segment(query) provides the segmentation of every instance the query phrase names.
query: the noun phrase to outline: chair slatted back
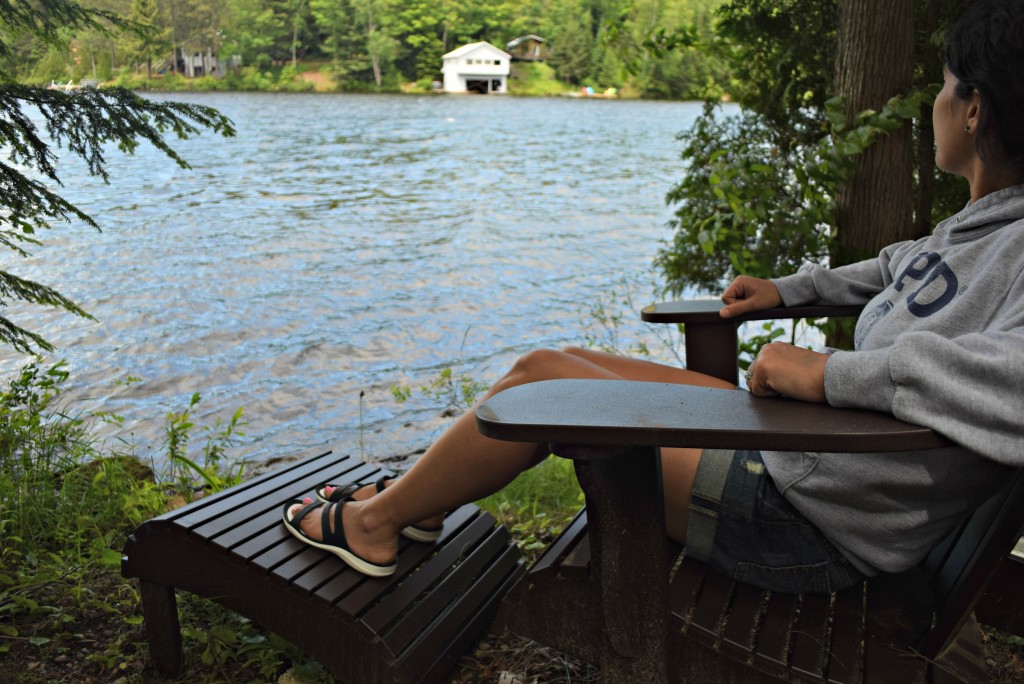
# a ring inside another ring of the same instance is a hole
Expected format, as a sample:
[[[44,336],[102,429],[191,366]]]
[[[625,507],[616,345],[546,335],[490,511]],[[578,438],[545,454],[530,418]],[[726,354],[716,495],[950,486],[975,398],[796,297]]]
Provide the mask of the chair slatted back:
[[[1020,469],[1002,489],[977,509],[955,530],[929,554],[921,566],[930,578],[936,608],[936,619],[932,628],[919,645],[920,652],[927,657],[935,657],[958,632],[980,596],[984,586],[1000,561],[1008,555],[1024,531],[1024,469]]]

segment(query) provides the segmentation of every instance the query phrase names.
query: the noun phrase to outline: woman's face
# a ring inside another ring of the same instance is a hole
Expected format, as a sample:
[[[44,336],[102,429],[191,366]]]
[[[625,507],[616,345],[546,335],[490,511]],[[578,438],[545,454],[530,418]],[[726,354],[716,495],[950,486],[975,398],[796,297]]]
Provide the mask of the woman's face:
[[[936,164],[941,170],[960,175],[967,175],[971,161],[977,158],[974,135],[976,134],[977,108],[977,92],[972,93],[971,97],[965,100],[958,98],[953,91],[958,82],[955,76],[944,66],[944,84],[934,103],[932,115],[936,144]],[[970,134],[964,127],[970,127]]]

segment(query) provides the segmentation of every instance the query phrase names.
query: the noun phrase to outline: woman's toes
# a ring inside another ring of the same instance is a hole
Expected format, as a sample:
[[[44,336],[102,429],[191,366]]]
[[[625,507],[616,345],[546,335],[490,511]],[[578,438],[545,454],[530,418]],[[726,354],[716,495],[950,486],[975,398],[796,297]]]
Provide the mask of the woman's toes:
[[[321,517],[323,505],[310,512],[299,521],[299,527],[309,537],[317,541],[321,541],[323,537],[321,527]],[[289,516],[293,517],[299,513],[306,504],[313,502],[309,499],[304,505],[296,504],[289,509]]]

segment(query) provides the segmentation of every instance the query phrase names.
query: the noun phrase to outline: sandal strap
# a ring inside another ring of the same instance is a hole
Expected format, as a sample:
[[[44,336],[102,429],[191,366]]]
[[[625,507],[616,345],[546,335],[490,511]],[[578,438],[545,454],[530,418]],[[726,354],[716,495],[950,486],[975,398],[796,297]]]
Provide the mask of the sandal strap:
[[[395,478],[388,476],[382,476],[375,481],[376,494],[382,493],[385,489],[385,481]]]
[[[333,489],[329,496],[323,497],[332,503],[352,496],[363,485],[357,482],[354,482],[339,486],[328,483],[320,484],[315,491],[320,492],[324,492],[328,486]]]
[[[295,515],[290,519],[290,523],[297,527],[300,521],[309,513],[316,508],[324,504],[318,501],[314,501],[314,502],[307,504]],[[302,503],[297,500],[293,503]]]
[[[343,530],[342,513],[343,506],[350,501],[355,501],[351,497],[347,497],[339,502],[325,505],[321,517],[321,532],[324,543],[340,546],[348,550],[349,546]],[[334,526],[332,531],[330,524],[333,508]]]

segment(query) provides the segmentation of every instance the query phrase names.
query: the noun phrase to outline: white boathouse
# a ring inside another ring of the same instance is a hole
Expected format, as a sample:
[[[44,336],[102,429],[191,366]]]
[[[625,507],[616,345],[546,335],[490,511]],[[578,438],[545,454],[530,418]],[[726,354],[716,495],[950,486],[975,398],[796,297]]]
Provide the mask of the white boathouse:
[[[475,93],[486,94],[507,92],[507,81],[510,70],[511,55],[486,42],[478,42],[465,45],[444,55],[442,69],[444,91],[450,93]]]

